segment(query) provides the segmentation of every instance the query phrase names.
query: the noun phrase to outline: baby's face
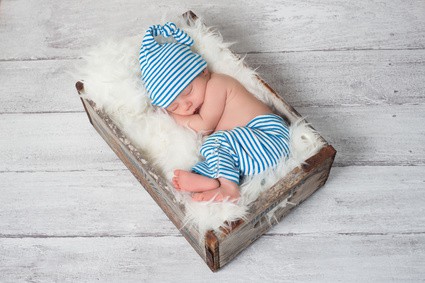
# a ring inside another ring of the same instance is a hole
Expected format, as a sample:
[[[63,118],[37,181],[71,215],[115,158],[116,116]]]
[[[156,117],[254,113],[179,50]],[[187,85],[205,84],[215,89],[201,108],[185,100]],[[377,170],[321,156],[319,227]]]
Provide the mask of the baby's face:
[[[206,88],[209,78],[209,73],[207,69],[203,69],[205,70],[193,80],[178,96],[173,102],[173,103],[166,108],[167,111],[178,115],[189,115],[198,114],[203,104],[205,96]]]

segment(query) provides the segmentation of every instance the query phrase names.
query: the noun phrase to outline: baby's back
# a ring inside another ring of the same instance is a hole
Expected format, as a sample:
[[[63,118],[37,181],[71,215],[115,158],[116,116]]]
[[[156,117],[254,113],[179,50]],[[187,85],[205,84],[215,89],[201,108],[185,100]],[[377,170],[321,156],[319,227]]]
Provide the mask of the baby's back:
[[[235,79],[226,75],[213,73],[211,76],[211,80],[219,80],[220,84],[214,84],[226,88],[226,94],[227,92],[226,102],[223,113],[215,131],[224,130],[229,130],[240,126],[244,126],[254,118],[258,116],[273,113],[270,108],[255,97],[241,84]]]

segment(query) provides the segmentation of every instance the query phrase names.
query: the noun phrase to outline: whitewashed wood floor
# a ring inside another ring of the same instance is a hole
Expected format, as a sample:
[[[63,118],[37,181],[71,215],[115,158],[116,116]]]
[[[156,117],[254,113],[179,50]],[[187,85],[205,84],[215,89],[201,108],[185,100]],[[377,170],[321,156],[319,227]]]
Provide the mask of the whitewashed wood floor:
[[[1,0],[0,8],[0,282],[95,281],[194,282],[363,281],[425,281],[425,2],[421,0],[357,1],[313,0],[271,1],[180,1],[105,1]],[[237,41],[232,50],[240,54],[247,54],[246,61],[291,104],[339,151],[327,184],[274,228],[217,273],[212,273],[150,197],[90,125],[74,88],[75,81],[69,73],[82,62],[81,57],[88,48],[107,38],[142,34],[147,25],[159,22],[163,13],[177,15],[190,9],[203,17],[208,25],[218,27],[226,41]]]

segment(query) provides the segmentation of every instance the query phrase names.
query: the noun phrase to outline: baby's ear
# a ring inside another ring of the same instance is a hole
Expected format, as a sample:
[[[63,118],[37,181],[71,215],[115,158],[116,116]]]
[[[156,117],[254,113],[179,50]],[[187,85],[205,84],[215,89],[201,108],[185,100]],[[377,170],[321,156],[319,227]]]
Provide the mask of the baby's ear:
[[[201,72],[205,75],[208,75],[209,73],[209,72],[208,68],[206,68]]]

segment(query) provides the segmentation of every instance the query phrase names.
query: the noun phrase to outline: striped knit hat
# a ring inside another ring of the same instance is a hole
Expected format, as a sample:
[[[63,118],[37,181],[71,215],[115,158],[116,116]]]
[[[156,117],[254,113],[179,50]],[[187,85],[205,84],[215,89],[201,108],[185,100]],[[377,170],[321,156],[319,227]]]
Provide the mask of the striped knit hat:
[[[142,79],[149,94],[152,104],[164,108],[168,107],[176,98],[206,67],[207,63],[200,55],[191,51],[190,47],[195,43],[185,32],[176,27],[175,23],[168,22],[164,26],[158,25],[153,25],[147,30],[142,43],[139,60],[142,74]],[[161,35],[167,38],[171,36],[178,42],[160,44],[153,37]]]

